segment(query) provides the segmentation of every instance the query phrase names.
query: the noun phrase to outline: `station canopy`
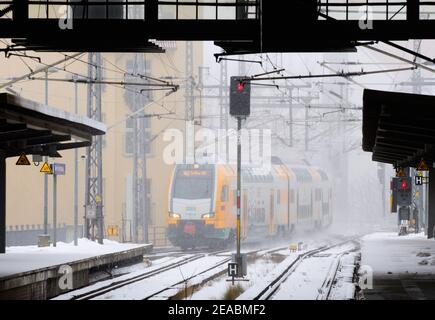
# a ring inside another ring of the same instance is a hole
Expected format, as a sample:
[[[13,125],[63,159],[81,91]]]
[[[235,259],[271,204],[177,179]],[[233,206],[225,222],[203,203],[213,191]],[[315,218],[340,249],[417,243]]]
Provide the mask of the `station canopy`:
[[[11,157],[18,156],[22,153],[53,157],[61,157],[58,151],[63,150],[90,146],[92,142],[92,136],[105,134],[106,126],[102,123],[89,118],[57,109],[14,95],[7,93],[0,93],[0,150],[5,151],[5,157]]]
[[[395,167],[417,167],[423,158],[429,165],[434,162],[435,129],[434,125],[435,121],[435,96],[370,90],[366,89],[363,96],[363,137],[362,146],[364,151],[373,153],[372,158],[374,161],[391,164]]]

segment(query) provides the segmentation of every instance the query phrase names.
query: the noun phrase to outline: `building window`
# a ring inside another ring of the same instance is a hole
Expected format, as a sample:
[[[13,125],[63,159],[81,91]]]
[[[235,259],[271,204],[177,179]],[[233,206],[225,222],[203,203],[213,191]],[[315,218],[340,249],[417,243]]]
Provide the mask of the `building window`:
[[[136,119],[129,117],[125,122],[126,125],[125,130],[125,147],[124,152],[128,155],[133,155],[134,151],[134,120]]]
[[[321,189],[315,189],[315,201],[320,201],[321,199]]]
[[[290,202],[293,203],[295,202],[295,192],[292,188],[290,191]]]
[[[221,201],[224,202],[228,201],[228,187],[229,186],[226,185],[222,186],[221,195]]]

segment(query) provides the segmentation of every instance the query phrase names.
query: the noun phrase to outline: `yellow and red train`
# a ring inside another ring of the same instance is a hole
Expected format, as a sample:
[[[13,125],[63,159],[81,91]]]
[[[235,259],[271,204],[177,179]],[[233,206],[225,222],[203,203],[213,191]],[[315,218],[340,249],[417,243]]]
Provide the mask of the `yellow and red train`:
[[[244,168],[242,172],[241,235],[243,239],[258,239],[289,234],[296,229],[318,229],[329,225],[332,221],[332,187],[327,175],[324,171],[316,167],[300,166],[288,166],[281,162],[279,158],[274,158],[271,168],[267,173],[254,169]],[[237,176],[235,167],[228,165],[186,165],[182,164],[174,167],[170,182],[169,199],[168,238],[172,244],[186,249],[190,247],[203,246],[215,247],[224,246],[234,241],[236,233],[236,187]]]

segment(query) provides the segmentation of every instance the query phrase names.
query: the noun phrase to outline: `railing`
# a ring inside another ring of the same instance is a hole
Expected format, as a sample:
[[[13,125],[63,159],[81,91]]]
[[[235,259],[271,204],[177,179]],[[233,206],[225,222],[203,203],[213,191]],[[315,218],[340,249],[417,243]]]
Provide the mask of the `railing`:
[[[152,245],[156,247],[166,246],[170,245],[170,244],[167,238],[167,228],[162,226],[148,226],[148,242],[154,244]],[[122,220],[122,224],[119,237],[119,241],[124,242],[133,242],[133,236],[132,221],[128,219]],[[138,232],[138,239],[141,240],[143,239],[143,233],[141,228]]]
[[[150,243],[152,243],[154,247],[165,247],[169,245],[171,245],[170,244],[167,238],[167,229],[168,228],[164,227],[153,226],[149,228],[148,238]]]
[[[238,20],[259,19],[259,14],[260,0],[141,0],[0,0],[0,18],[7,18],[24,17],[32,19],[58,19],[61,17],[72,17],[75,19],[114,19],[137,20],[210,20]]]
[[[158,1],[159,19],[165,19],[180,20],[184,19],[199,20],[236,20],[259,19],[260,0],[178,0],[167,0],[165,1]]]
[[[0,18],[5,18],[58,19],[62,17],[71,16],[75,19],[114,19],[139,20],[258,20],[260,16],[260,0],[0,0]],[[318,0],[319,20],[330,18],[340,20],[369,20],[426,20],[435,18],[435,0],[427,0],[423,1],[415,0]],[[276,9],[279,10],[279,2]]]
[[[338,20],[397,20],[426,20],[435,18],[435,0],[417,1],[419,0],[319,0],[319,11],[321,15],[320,19],[329,17]]]

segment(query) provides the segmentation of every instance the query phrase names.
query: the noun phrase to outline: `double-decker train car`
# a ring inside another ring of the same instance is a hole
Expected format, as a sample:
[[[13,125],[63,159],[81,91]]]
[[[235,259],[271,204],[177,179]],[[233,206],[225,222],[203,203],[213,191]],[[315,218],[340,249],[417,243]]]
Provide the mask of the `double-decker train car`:
[[[318,229],[329,225],[332,221],[332,212],[331,208],[332,194],[331,184],[325,172],[319,168],[306,166],[292,166],[282,163],[279,158],[273,158],[271,170],[266,172],[253,168],[243,168],[242,174],[241,221],[241,235],[244,240],[252,239],[256,240],[268,237],[283,236],[292,232],[296,229]],[[234,241],[236,233],[237,197],[237,175],[235,166],[221,164],[213,165],[183,165],[175,165],[170,182],[168,205],[169,211],[167,236],[172,244],[186,249],[190,247],[203,246],[215,247],[224,246]]]

